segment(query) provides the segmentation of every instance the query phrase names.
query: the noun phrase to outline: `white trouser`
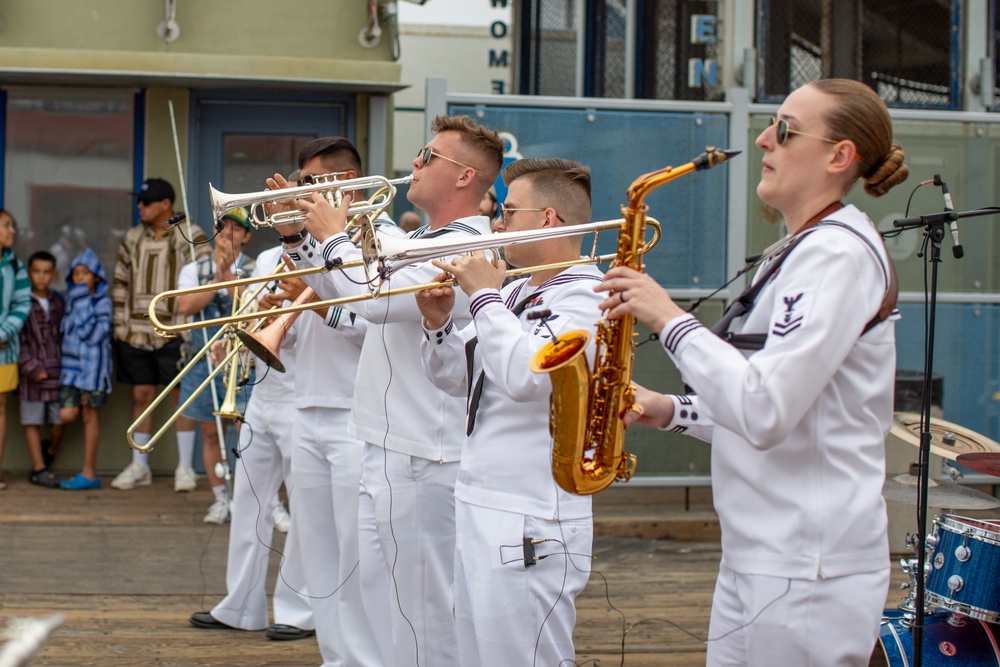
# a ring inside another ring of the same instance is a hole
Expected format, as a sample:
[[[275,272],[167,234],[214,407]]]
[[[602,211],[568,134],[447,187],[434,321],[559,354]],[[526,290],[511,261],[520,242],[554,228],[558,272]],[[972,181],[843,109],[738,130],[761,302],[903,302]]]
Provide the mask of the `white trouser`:
[[[292,473],[294,478],[292,526],[298,537],[309,588],[309,598],[314,614],[318,642],[325,666],[344,665],[352,667],[382,666],[375,638],[363,609],[360,576],[358,572],[358,492],[361,470],[362,443],[350,437],[347,431],[349,409],[312,407],[300,409],[295,427]]]
[[[359,518],[362,576],[365,593],[365,609],[376,631],[380,649],[387,663],[400,667],[450,667],[459,665],[452,594],[455,536],[454,491],[459,462],[443,463],[397,453],[367,442],[364,450]],[[394,652],[395,662],[389,662]]]
[[[761,667],[794,665],[798,667],[863,667],[868,665],[877,638],[890,579],[888,564],[885,570],[828,579],[804,580],[735,573],[722,561],[713,598],[707,654],[707,667],[729,667],[744,666]]]
[[[292,403],[261,400],[253,393],[246,409],[246,417],[239,434],[240,455],[236,462],[226,577],[227,595],[211,612],[213,617],[230,626],[246,630],[261,630],[269,626],[265,585],[273,531],[272,516],[274,501],[283,479],[289,494],[294,485],[290,473],[290,439],[296,411]],[[274,622],[309,629],[313,628],[312,612],[307,599],[298,592],[306,589],[300,556],[292,533],[286,537],[283,559],[273,596]]]
[[[553,521],[472,505],[456,500],[455,608],[461,667],[508,667],[512,665],[545,667],[576,664],[572,636],[576,619],[575,600],[585,587],[590,574],[593,530],[592,518]],[[524,539],[547,541],[532,546],[538,561],[526,567]]]

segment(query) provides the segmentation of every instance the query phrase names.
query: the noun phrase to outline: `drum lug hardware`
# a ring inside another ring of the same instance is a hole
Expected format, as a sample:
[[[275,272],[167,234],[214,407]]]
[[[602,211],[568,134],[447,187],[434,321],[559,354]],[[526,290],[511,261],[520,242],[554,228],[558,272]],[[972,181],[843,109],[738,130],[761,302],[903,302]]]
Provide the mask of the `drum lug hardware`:
[[[942,553],[937,553],[934,558],[933,565],[935,569],[941,569],[944,564],[944,557]]]
[[[958,592],[962,590],[964,586],[964,581],[961,576],[956,574],[949,577],[947,581],[947,586],[951,592]]]
[[[964,618],[954,614],[951,614],[947,619],[948,624],[954,627],[964,627],[967,622]]]
[[[960,562],[964,562],[968,561],[971,557],[971,550],[964,544],[956,548],[955,553],[956,559]]]

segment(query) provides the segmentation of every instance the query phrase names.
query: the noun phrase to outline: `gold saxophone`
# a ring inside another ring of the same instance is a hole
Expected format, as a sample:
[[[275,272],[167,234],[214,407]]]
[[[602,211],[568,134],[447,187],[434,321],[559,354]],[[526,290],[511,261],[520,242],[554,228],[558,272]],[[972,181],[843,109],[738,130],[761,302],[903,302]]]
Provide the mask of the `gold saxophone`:
[[[614,320],[601,319],[596,326],[596,347],[593,370],[588,370],[585,352],[592,334],[584,329],[570,331],[549,342],[532,357],[531,368],[535,373],[551,373],[550,431],[553,438],[552,466],[555,480],[566,491],[581,495],[594,494],[606,488],[615,480],[628,481],[634,472],[637,457],[624,451],[624,424],[621,417],[634,403],[635,389],[631,382],[634,354],[634,316],[627,315]],[[708,147],[704,153],[681,167],[666,167],[644,175],[633,181],[627,192],[628,205],[622,207],[623,218],[614,265],[629,267],[641,271],[647,208],[643,201],[651,191],[668,182],[694,171],[708,169],[722,163],[739,153]]]

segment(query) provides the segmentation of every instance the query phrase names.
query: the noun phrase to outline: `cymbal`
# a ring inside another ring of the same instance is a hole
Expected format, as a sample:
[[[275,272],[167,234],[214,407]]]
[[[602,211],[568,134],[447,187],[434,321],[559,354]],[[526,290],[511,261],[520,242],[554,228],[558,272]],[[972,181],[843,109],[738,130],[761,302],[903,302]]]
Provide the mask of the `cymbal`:
[[[992,452],[1000,454],[1000,444],[987,437],[954,423],[932,417],[928,430],[931,436],[931,452],[948,459],[955,460],[957,456],[964,454]],[[910,412],[896,412],[893,417],[893,421],[890,432],[905,443],[920,447],[920,414]]]
[[[988,452],[986,453],[972,453],[959,455],[956,460],[960,464],[974,471],[1000,477],[1000,453]]]
[[[1000,500],[982,492],[955,484],[939,482],[932,479],[928,481],[928,506],[956,510],[987,510],[1000,507]],[[917,489],[918,477],[905,473],[893,475],[887,475],[882,494],[887,501],[912,505],[917,505]]]

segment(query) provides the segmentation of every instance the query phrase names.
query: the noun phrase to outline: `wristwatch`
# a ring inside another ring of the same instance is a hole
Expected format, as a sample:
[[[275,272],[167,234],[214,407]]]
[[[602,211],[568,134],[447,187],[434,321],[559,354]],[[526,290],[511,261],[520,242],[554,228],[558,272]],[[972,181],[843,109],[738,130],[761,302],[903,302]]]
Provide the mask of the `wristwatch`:
[[[301,243],[306,237],[308,233],[304,228],[298,232],[287,236],[280,236],[279,238],[282,243],[286,245],[295,245]]]

